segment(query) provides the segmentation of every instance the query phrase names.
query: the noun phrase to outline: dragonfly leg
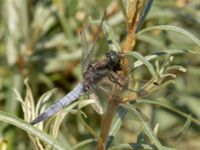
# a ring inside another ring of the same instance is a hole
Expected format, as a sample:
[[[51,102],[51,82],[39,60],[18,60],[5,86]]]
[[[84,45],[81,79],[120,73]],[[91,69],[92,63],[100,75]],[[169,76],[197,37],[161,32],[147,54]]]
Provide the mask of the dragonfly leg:
[[[117,84],[121,87],[123,87],[123,85],[117,80],[120,79],[114,76],[114,75],[110,73],[111,74],[107,74],[108,79],[113,82]]]
[[[124,88],[124,85],[119,82],[119,77],[120,79],[119,75],[116,77],[112,74],[111,73],[107,75],[108,79],[113,82],[117,84],[122,88]],[[126,90],[128,90],[132,92],[136,93],[139,91],[132,90],[134,89],[126,88]]]

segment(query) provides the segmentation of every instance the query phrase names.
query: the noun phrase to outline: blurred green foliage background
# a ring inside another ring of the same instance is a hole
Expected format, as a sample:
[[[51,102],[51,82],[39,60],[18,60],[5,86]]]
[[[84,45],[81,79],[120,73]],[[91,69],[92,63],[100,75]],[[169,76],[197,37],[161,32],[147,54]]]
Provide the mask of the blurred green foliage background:
[[[126,28],[120,8],[117,1],[100,1],[84,0],[85,1],[72,0],[0,0],[0,110],[21,118],[23,118],[23,113],[20,104],[17,100],[13,88],[17,90],[23,97],[26,92],[26,88],[24,84],[24,79],[28,77],[30,86],[32,90],[35,103],[43,93],[57,87],[57,89],[52,100],[56,100],[68,93],[81,78],[80,60],[81,58],[81,44],[79,32],[88,24],[89,17],[100,20],[106,7],[110,13],[106,21],[113,28],[121,47],[126,35]],[[148,98],[158,100],[173,107],[175,109],[191,115],[198,120],[200,119],[200,59],[199,55],[187,53],[175,55],[174,64],[183,66],[188,70],[185,73],[177,72],[176,83],[165,88]],[[174,112],[167,109],[146,103],[142,105],[140,109],[149,119],[153,129],[158,122],[159,126],[157,137],[163,144],[172,147],[183,150],[191,149],[196,150],[200,149],[200,125],[192,123],[187,126],[188,119]],[[173,25],[187,30],[198,38],[200,38],[200,2],[197,0],[155,0],[151,9],[142,28],[150,27],[156,25]],[[200,52],[200,47],[189,38],[176,32],[156,30],[153,30],[137,37],[135,50],[143,55],[147,55],[169,49],[179,49]],[[58,138],[65,147],[73,146],[82,141],[91,137],[80,122],[77,116],[71,114],[66,117],[61,126]],[[0,122],[0,146],[3,150],[3,144],[10,150],[34,149],[25,131],[4,122]],[[128,120],[124,120],[122,126],[113,143],[130,143],[136,142],[140,127],[136,121]],[[97,133],[100,129],[100,117],[91,109],[88,106],[86,110],[87,117],[86,121]],[[105,53],[108,47],[105,37],[101,36],[96,45],[96,56],[100,57]],[[144,67],[134,75],[144,80],[149,78]],[[91,150],[94,145],[84,148]],[[93,32],[95,35],[95,28]]]

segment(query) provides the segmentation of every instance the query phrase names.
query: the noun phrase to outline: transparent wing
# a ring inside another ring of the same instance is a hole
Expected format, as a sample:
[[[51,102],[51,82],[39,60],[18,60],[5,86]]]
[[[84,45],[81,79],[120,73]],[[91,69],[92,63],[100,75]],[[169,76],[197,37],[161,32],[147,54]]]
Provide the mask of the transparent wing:
[[[93,92],[89,95],[90,99],[93,99],[94,101],[94,103],[92,105],[93,109],[100,115],[102,115],[104,111],[101,103],[100,100],[97,95]]]
[[[82,66],[82,72],[83,74],[86,70],[89,64],[91,63],[94,52],[92,52],[91,44],[88,42],[86,34],[86,31],[82,31],[81,34],[81,40],[82,50],[81,48],[82,52],[81,50],[82,54],[82,58],[81,62]]]
[[[82,48],[82,73],[84,73],[90,63],[91,63],[94,53],[95,46],[99,36],[99,33],[97,34],[93,43],[92,45],[89,41],[88,43],[87,36],[86,32],[82,32],[81,34]],[[105,12],[101,20],[100,27],[100,31],[101,31],[104,19],[105,19],[106,13],[107,12]]]

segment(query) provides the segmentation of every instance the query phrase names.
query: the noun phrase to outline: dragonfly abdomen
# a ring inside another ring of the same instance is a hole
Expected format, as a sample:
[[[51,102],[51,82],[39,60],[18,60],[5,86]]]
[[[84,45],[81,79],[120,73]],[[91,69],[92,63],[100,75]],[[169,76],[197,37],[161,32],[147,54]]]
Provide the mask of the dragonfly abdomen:
[[[62,105],[62,107],[69,105],[69,104],[81,96],[84,92],[84,85],[81,83],[79,83],[79,84],[75,86],[75,88],[64,97],[57,102],[61,104],[59,105]]]
[[[53,115],[59,111],[64,107],[68,105],[74,101],[82,95],[84,91],[84,87],[82,83],[78,83],[80,84],[76,85],[74,89],[61,99],[56,103],[50,107],[44,112],[41,114],[31,122],[31,124],[35,124],[45,120]]]

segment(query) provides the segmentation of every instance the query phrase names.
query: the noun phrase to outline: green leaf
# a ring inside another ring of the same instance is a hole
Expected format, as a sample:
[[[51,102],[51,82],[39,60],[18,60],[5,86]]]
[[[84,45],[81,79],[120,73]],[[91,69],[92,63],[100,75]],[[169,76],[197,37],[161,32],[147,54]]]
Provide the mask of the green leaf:
[[[23,106],[24,102],[23,99],[18,91],[14,88],[13,89],[13,90],[16,96],[16,100],[18,100]]]
[[[128,149],[133,150],[134,149],[151,150],[153,149],[152,146],[146,144],[142,144],[138,145],[139,144],[126,143],[128,144],[120,144],[112,147],[107,150],[118,150],[123,149],[121,150],[126,149],[127,150]]]
[[[37,116],[38,114],[39,116],[41,108],[43,104],[47,102],[54,93],[55,93],[56,89],[51,89],[53,90],[48,91],[41,96],[37,102],[36,109],[35,111]],[[46,109],[45,106],[44,109]]]
[[[125,108],[121,107],[120,106],[118,113],[118,115],[116,115],[113,121],[109,134],[110,137],[113,137],[112,139],[108,139],[107,145],[111,145],[111,144],[113,140],[113,138],[115,138],[116,135],[120,129],[120,128],[122,124],[122,119],[126,116],[127,110]]]
[[[149,104],[158,105],[159,106],[167,109],[174,112],[179,115],[183,117],[188,118],[188,114],[185,113],[178,110],[167,104],[163,104],[163,102],[155,101],[147,99],[141,99],[137,101],[138,105],[140,103],[145,103]],[[197,119],[193,117],[191,117],[192,122],[200,126],[200,120]]]
[[[59,150],[65,150],[65,148],[55,139],[50,136],[44,132],[35,127],[24,121],[16,117],[4,112],[0,111],[0,121],[6,122],[15,126],[21,129],[26,131],[29,134],[33,135],[37,137],[46,143],[47,143],[53,147],[57,148]]]
[[[145,65],[146,65],[146,66],[150,72],[152,76],[156,78],[156,72],[152,64],[143,56],[139,53],[137,52],[130,52],[127,54],[125,55],[129,55],[133,56],[139,60]]]
[[[164,150],[163,147],[157,138],[154,134],[150,126],[144,119],[140,114],[134,107],[129,104],[121,104],[121,106],[128,110],[131,114],[136,115],[137,115],[138,118],[142,124],[144,128],[145,132],[149,138],[154,143],[157,148],[161,150],[161,149]]]
[[[125,19],[126,23],[128,23],[128,18],[127,13],[123,0],[119,0],[119,5],[122,11],[122,13]]]
[[[52,119],[48,120],[46,124],[45,123],[45,127],[46,129],[51,128],[49,134],[53,136],[55,138],[57,138],[59,132],[60,126],[63,120],[69,113],[70,112],[74,109],[73,108],[77,106],[78,102],[79,101],[76,101],[57,113],[54,120]]]
[[[164,30],[177,32],[183,34],[188,37],[198,45],[200,46],[200,40],[192,34],[186,30],[182,28],[174,26],[164,25],[158,25],[160,26],[155,26],[146,28],[137,33],[137,36],[139,36],[144,33],[152,30]]]
[[[121,49],[118,43],[120,42],[117,40],[117,36],[113,30],[113,28],[108,24],[104,22],[103,24],[103,28],[102,28],[104,33],[106,37],[108,42],[109,50],[113,50],[120,51]]]
[[[183,127],[180,132],[181,133],[179,137],[179,139],[185,138],[184,137],[184,136],[188,130],[192,122],[192,116],[189,114],[185,123]]]
[[[88,139],[86,140],[85,140],[79,143],[72,147],[72,150],[78,150],[82,147],[86,145],[97,141],[94,139]]]
[[[33,96],[32,90],[28,83],[28,79],[27,77],[24,81],[24,83],[26,87],[26,93],[24,101],[24,105],[22,105],[22,108],[24,112],[24,120],[26,121],[30,121],[34,118],[32,117],[35,117],[35,108]]]
[[[200,52],[191,51],[191,50],[175,49],[165,49],[161,51],[160,50],[152,54],[145,56],[145,59],[148,61],[153,60],[159,57],[166,55],[170,55],[181,54],[185,53],[186,55],[187,53],[194,54],[200,54]],[[144,64],[141,60],[136,60],[138,61],[134,62],[134,67],[132,68],[136,68]],[[182,68],[183,70],[184,72],[184,69],[180,66],[181,68],[178,68],[180,69]]]
[[[96,100],[90,99],[86,99],[88,100],[81,101],[78,106],[79,109],[83,109],[81,108],[88,106],[86,105],[90,105],[96,102],[94,101]]]

